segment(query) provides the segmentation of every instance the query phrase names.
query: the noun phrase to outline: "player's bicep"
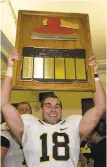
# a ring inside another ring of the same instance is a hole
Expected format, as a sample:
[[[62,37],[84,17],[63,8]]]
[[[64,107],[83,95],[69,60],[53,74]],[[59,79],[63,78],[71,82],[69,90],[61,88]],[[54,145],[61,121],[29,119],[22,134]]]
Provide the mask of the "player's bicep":
[[[15,107],[10,104],[5,104],[7,105],[3,106],[2,110],[4,118],[5,118],[5,120],[7,123],[13,134],[17,137],[19,141],[21,141],[24,129],[24,125],[20,115]]]
[[[92,108],[86,112],[84,116],[82,118],[79,125],[79,131],[81,139],[83,139],[89,135],[95,127],[100,119],[101,115],[99,110],[97,109],[99,108],[94,107]]]
[[[1,162],[3,162],[6,155],[10,146],[10,143],[8,139],[3,136],[1,136],[1,146],[0,150],[1,156]]]

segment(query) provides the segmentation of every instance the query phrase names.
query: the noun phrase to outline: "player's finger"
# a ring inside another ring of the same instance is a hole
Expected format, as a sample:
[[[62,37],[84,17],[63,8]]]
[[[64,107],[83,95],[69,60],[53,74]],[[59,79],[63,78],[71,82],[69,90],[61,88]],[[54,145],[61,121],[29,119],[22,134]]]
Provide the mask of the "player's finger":
[[[89,57],[89,60],[95,59],[97,58],[93,55],[94,56]]]
[[[12,60],[16,59],[20,59],[20,56],[18,52],[14,52],[10,55],[10,59],[14,59]]]
[[[90,61],[88,62],[91,63],[96,63],[97,65],[97,61],[93,59]]]

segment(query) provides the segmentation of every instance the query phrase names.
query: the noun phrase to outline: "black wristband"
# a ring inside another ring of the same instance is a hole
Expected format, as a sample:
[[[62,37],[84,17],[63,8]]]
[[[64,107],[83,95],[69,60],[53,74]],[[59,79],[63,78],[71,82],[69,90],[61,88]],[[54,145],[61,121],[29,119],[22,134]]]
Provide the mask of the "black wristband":
[[[94,76],[96,78],[98,78],[99,77],[97,73],[95,73]]]

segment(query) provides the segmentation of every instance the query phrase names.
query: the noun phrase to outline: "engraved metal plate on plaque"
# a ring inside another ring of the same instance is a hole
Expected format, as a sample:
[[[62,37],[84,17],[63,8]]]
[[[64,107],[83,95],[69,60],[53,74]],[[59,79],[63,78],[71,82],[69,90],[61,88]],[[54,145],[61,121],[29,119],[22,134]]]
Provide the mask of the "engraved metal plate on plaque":
[[[24,80],[32,80],[44,82],[44,81],[53,82],[70,82],[77,81],[81,82],[83,81],[87,81],[87,75],[85,63],[86,53],[84,49],[58,49],[44,48],[24,47],[22,53],[23,58],[22,65],[21,79]]]

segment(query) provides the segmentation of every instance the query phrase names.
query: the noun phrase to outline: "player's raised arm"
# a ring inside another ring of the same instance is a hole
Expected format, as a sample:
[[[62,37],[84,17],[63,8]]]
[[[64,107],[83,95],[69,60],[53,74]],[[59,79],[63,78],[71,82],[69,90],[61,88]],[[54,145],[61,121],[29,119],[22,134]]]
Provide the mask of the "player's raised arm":
[[[93,96],[94,104],[99,108],[106,110],[106,95],[103,87],[98,75],[98,64],[96,60],[96,58],[97,57],[93,56],[91,57],[90,58],[90,65],[94,67],[95,79],[96,88],[96,92],[93,93]]]
[[[101,81],[99,79],[97,74],[95,75],[96,79],[95,77],[96,92],[94,93],[93,94],[93,98],[95,106],[87,111],[83,117],[80,123],[79,130],[81,138],[83,138],[87,136],[92,131],[99,121],[102,116],[106,110],[106,95],[101,83]],[[95,56],[91,56],[89,60],[89,65],[93,67],[94,67],[94,72],[97,73],[98,67],[98,62],[97,64]]]
[[[2,83],[1,90],[1,107],[3,115],[9,127],[15,136],[21,141],[22,136],[24,128],[24,126],[21,118],[15,107],[12,106],[9,102],[10,97],[11,93],[12,82],[13,70],[13,62],[14,60],[18,61],[19,59],[19,55],[17,51],[14,52],[9,56],[8,61],[8,66],[6,74]]]

